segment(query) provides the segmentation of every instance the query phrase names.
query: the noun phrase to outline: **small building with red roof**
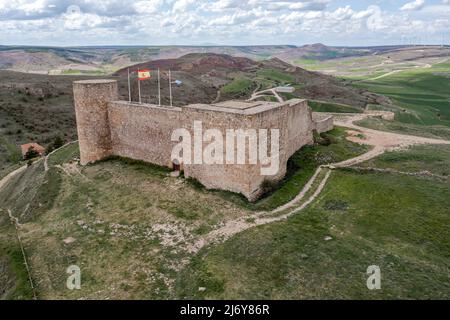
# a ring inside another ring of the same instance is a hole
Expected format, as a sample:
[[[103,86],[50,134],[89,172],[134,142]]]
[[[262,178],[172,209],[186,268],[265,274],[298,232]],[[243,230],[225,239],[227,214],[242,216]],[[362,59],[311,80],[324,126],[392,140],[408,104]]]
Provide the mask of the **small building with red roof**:
[[[31,148],[35,151],[41,156],[45,153],[45,148],[42,146],[36,143],[29,143],[21,145],[22,158],[23,157],[24,159],[27,153],[30,149]]]

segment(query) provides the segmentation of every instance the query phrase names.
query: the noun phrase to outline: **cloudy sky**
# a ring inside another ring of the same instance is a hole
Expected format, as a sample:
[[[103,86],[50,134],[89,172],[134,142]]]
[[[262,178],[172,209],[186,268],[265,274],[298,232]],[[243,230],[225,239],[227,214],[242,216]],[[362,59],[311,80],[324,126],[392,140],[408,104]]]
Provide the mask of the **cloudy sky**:
[[[103,0],[0,0],[0,44],[55,45],[61,46],[82,45],[194,45],[217,44],[223,45],[288,44],[297,45],[320,42],[330,45],[368,45],[420,43],[441,44],[444,38],[445,43],[450,43],[450,0],[305,0],[299,1],[287,0]]]

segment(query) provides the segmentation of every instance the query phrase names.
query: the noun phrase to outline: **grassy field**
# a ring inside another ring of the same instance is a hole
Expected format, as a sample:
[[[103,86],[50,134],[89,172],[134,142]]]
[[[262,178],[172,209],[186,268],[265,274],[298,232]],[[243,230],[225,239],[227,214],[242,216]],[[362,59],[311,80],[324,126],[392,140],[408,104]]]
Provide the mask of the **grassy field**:
[[[360,108],[348,105],[339,104],[326,102],[310,100],[309,99],[308,103],[312,110],[316,112],[323,112],[344,113],[362,113],[363,110]]]
[[[276,70],[272,69],[259,69],[253,79],[242,75],[235,77],[233,81],[227,84],[221,88],[221,93],[225,95],[238,95],[242,96],[249,95],[254,88],[259,87],[260,89],[271,88],[278,85],[290,83],[292,84],[295,80],[293,76],[289,74]]]
[[[66,69],[68,70],[64,70],[59,74],[64,75],[94,75],[92,76],[106,75],[113,72],[106,71],[104,70],[82,70],[70,69]],[[114,72],[115,70],[112,71]]]
[[[65,163],[67,163],[76,158],[79,158],[79,148],[78,143],[72,143],[74,144],[70,144],[59,150],[50,156],[48,160],[48,165],[50,166],[61,165]]]
[[[449,139],[450,135],[450,62],[435,64],[430,68],[413,69],[400,72],[375,80],[365,80],[354,83],[357,86],[390,97],[394,104],[400,108],[396,112],[396,122],[391,122],[382,121],[371,119],[362,121],[360,124],[371,128],[404,133],[426,136],[439,137]]]
[[[0,267],[2,271],[2,275],[0,275],[0,300],[28,300],[33,299],[33,295],[26,268],[23,262],[23,256],[19,245],[17,241],[14,237],[14,231],[12,226],[7,227],[0,227],[2,234],[0,238]]]
[[[333,173],[330,181],[321,195],[307,210],[285,221],[258,227],[237,235],[223,244],[201,251],[178,277],[176,284],[177,297],[189,299],[410,299],[449,299],[448,275],[450,238],[447,229],[450,219],[449,207],[444,205],[450,197],[449,183],[390,174],[363,174],[350,171],[338,171]],[[382,284],[381,290],[369,291],[366,286],[366,269],[374,264],[381,268]],[[206,291],[199,291],[198,287],[205,287]]]
[[[381,130],[411,134],[430,137],[450,139],[450,60],[445,61],[445,53],[440,57],[427,57],[415,49],[409,52],[416,58],[409,58],[401,51],[385,54],[320,61],[314,60],[298,60],[297,64],[309,70],[321,71],[349,81],[356,87],[389,97],[394,104],[376,107],[392,111],[396,113],[395,121],[391,122],[374,119],[368,119],[360,122],[359,125]],[[328,104],[324,107],[316,106],[313,102],[312,107],[322,111],[342,112],[339,105]]]
[[[197,237],[207,233],[229,220],[250,214],[253,210],[269,209],[286,202],[296,195],[318,164],[340,161],[368,150],[344,140],[344,129],[338,128],[321,138],[331,144],[307,147],[293,157],[288,177],[278,189],[256,204],[245,204],[241,197],[217,191],[206,191],[183,179],[170,178],[166,169],[127,159],[113,159],[81,168],[71,161],[79,156],[76,144],[66,147],[52,155],[49,162],[51,169],[44,174],[42,162],[33,165],[0,192],[2,207],[0,218],[0,263],[9,276],[0,282],[7,289],[8,297],[30,299],[30,294],[26,274],[21,266],[13,231],[4,210],[9,207],[21,222],[21,234],[37,288],[40,299],[116,298],[120,299],[223,298],[287,298],[361,298],[448,298],[448,258],[450,240],[445,228],[450,222],[450,213],[444,204],[450,196],[448,182],[432,178],[422,178],[386,173],[364,173],[352,170],[336,170],[324,191],[308,209],[286,221],[250,229],[217,246],[206,247],[193,257],[189,252],[190,245]],[[440,175],[447,174],[450,149],[427,145],[400,152],[387,153],[367,165],[415,172],[424,169]],[[73,263],[81,267],[82,273],[82,291],[70,291],[65,288],[66,268]],[[371,265],[380,265],[382,274],[382,291],[369,291],[366,287],[366,268]]]
[[[19,163],[22,159],[21,149],[15,144],[10,142],[10,138],[6,136],[0,136],[0,178],[2,175],[2,171],[6,171],[9,167]]]
[[[421,146],[414,146],[407,150],[387,152],[380,156],[364,163],[362,166],[392,169],[404,172],[418,172],[427,171],[433,174],[444,177],[450,176],[450,146],[446,145],[425,145]]]
[[[333,58],[323,61],[315,59],[298,59],[292,62],[295,65],[297,65],[308,70],[315,71],[339,70],[343,69],[348,71],[354,65],[358,65],[363,64],[370,60],[374,62],[383,60],[381,58],[377,58],[371,57],[370,58],[364,57],[356,58],[358,57],[352,57],[348,58],[335,59]]]
[[[18,212],[22,213],[20,217],[26,220],[28,208],[19,205],[21,196],[25,196],[35,197],[39,186],[42,182],[42,175],[34,175],[35,171],[31,170],[17,179],[13,179],[14,186],[9,185],[2,189],[0,193],[0,290],[0,300],[6,299],[11,300],[32,299],[33,295],[26,268],[24,264],[21,250],[14,227],[9,218],[7,209],[16,208]],[[36,166],[41,171],[42,167]],[[34,198],[38,201],[40,199]]]
[[[399,121],[391,121],[383,120],[375,118],[369,118],[356,122],[356,124],[365,127],[382,131],[385,131],[425,137],[450,140],[450,127],[442,125],[428,126],[413,124],[404,123]]]
[[[414,69],[400,72],[375,80],[368,80],[357,83],[357,86],[363,87],[371,91],[385,95],[393,99],[399,106],[405,108],[408,112],[397,114],[397,120],[406,123],[425,125],[443,125],[450,126],[450,62],[435,64],[430,68]]]
[[[289,175],[277,190],[256,204],[249,204],[241,196],[217,191],[209,191],[195,185],[187,180],[170,178],[166,169],[127,159],[113,159],[82,168],[71,160],[79,157],[77,144],[70,145],[54,153],[49,160],[50,170],[44,173],[42,161],[35,164],[19,175],[0,192],[0,200],[3,209],[9,208],[22,224],[21,233],[32,268],[32,277],[37,280],[37,290],[40,298],[105,298],[110,295],[117,298],[158,299],[173,297],[173,285],[181,267],[189,261],[188,249],[194,238],[207,233],[228,220],[250,214],[253,210],[274,207],[291,199],[297,194],[317,166],[322,163],[343,159],[367,150],[344,140],[345,134],[343,129],[339,128],[321,138],[330,140],[330,146],[319,145],[306,148],[291,159]],[[70,292],[64,286],[66,277],[65,270],[71,263],[82,267],[84,288],[82,292]],[[0,238],[0,244],[7,248],[11,238],[6,232]],[[24,281],[21,273],[9,278],[16,279],[17,286]],[[67,245],[62,240],[73,237],[76,241]],[[3,222],[7,223],[6,214],[2,211]],[[115,283],[114,289],[107,289],[110,283]],[[10,256],[3,252],[2,256],[5,260]]]
[[[237,77],[231,82],[221,88],[221,91],[226,94],[248,94],[251,90],[254,85],[253,81],[245,77]]]
[[[278,71],[279,70],[269,69],[260,69],[262,70],[258,70],[257,75],[259,77],[265,80],[266,80],[281,84],[294,83],[295,79],[292,75]]]
[[[170,178],[166,169],[128,160],[111,160],[82,168],[69,161],[78,155],[74,145],[57,152],[50,160],[51,169],[44,173],[42,162],[34,164],[0,191],[1,219],[7,225],[7,216],[4,210],[8,207],[21,223],[21,234],[40,298],[114,298],[157,299],[167,298],[174,278],[188,256],[186,245],[193,237],[206,233],[219,223],[246,214],[245,210],[212,193],[200,192],[182,179]],[[83,291],[70,291],[65,288],[66,268],[72,264],[78,264],[82,270]],[[5,231],[0,236],[0,248],[10,248],[13,243]],[[11,278],[19,286],[23,277],[10,270]],[[10,261],[8,269],[14,270],[8,255],[4,251],[0,261]],[[75,239],[73,243],[65,244],[63,240],[70,237]]]

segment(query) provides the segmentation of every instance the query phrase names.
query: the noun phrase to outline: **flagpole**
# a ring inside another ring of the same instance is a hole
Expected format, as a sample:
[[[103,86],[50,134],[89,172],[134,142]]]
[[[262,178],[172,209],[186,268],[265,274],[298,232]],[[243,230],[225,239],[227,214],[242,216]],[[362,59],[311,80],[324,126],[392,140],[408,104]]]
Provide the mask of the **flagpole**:
[[[151,104],[151,79],[152,78],[148,79],[149,85],[149,98],[148,103]]]
[[[130,77],[130,71],[128,67],[128,84],[129,98],[129,102],[131,102],[131,92]]]
[[[159,106],[161,106],[161,97],[160,82],[160,70],[158,67],[158,96]]]
[[[141,98],[141,88],[139,76],[139,68],[138,70],[138,88],[139,100],[139,104],[140,104],[142,103]]]
[[[170,100],[170,104],[171,108],[173,106],[172,95],[172,88],[171,75],[171,71],[169,68],[169,88]]]

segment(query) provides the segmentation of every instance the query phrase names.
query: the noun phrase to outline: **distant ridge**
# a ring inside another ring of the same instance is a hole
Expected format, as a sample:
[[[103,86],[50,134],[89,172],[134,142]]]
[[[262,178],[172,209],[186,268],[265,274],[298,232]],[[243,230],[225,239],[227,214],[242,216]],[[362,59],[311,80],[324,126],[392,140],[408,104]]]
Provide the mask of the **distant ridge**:
[[[300,60],[317,60],[321,61],[338,58],[356,56],[367,55],[395,50],[413,50],[420,47],[394,46],[360,47],[334,47],[319,43],[300,46],[290,45],[259,45],[225,46],[215,45],[193,46],[115,46],[111,45],[105,46],[80,46],[66,47],[44,46],[28,46],[20,45],[14,46],[0,45],[0,69],[5,69],[22,72],[49,74],[53,75],[64,74],[82,74],[94,75],[109,74],[124,67],[152,60],[176,59],[190,53],[206,53],[225,54],[237,57],[243,57],[258,61],[273,58],[277,58],[290,63],[296,63]]]
[[[250,97],[252,91],[258,88],[287,84],[297,87],[291,98],[319,99],[325,101],[363,107],[370,103],[381,104],[389,104],[388,100],[384,97],[370,93],[364,90],[356,89],[345,82],[334,77],[315,72],[308,71],[299,67],[294,66],[276,57],[269,59],[257,61],[243,57],[234,57],[226,54],[204,53],[194,53],[185,55],[177,59],[169,59],[151,60],[118,70],[113,76],[127,77],[128,69],[134,71],[138,69],[149,69],[153,72],[159,68],[163,71],[171,70],[174,76],[186,81],[185,91],[187,95],[197,89],[206,86],[210,89],[214,88],[221,91],[220,99],[246,99]],[[233,89],[220,89],[232,83]],[[195,96],[188,99],[195,102]]]

